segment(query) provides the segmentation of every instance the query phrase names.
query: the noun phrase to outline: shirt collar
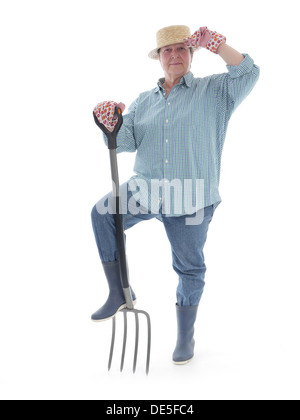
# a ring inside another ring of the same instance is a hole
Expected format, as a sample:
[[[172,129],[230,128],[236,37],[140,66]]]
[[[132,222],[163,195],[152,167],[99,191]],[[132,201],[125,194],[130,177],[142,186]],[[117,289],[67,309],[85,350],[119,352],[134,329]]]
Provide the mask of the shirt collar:
[[[182,85],[186,85],[188,88],[191,87],[194,77],[192,72],[188,72],[187,74],[182,77],[179,84]],[[163,83],[165,82],[165,78],[160,78],[157,83],[157,87],[154,90],[154,92],[158,92],[162,87]]]

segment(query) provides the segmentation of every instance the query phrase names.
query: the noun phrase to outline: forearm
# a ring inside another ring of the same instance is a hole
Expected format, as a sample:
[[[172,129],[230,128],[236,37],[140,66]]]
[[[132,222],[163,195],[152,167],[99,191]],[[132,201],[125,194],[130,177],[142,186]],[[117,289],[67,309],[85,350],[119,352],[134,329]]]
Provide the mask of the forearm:
[[[228,66],[236,66],[240,64],[244,59],[245,57],[240,53],[228,45],[224,42],[220,44],[217,50],[217,54],[221,56]]]

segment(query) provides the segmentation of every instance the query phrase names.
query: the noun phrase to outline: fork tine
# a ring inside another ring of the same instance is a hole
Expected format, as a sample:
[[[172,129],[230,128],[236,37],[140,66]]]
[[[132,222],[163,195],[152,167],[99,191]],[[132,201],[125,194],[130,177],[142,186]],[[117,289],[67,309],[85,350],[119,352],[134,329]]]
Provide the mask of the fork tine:
[[[139,321],[138,314],[139,313],[135,312],[135,321],[136,325],[135,340],[134,360],[133,365],[133,372],[134,374],[136,370],[137,358],[138,351],[139,335]]]
[[[116,323],[115,317],[113,317],[112,320],[112,335],[111,342],[110,353],[109,357],[108,370],[110,370],[112,361],[114,346],[115,339]]]
[[[149,314],[146,312],[144,312],[145,315],[147,319],[148,332],[148,336],[147,353],[146,370],[146,371],[147,376],[149,372],[150,360],[151,342],[151,322]]]
[[[121,362],[120,371],[122,372],[124,364],[125,353],[126,349],[127,335],[127,311],[125,310],[123,311],[124,319],[124,325],[123,342],[123,346],[122,351]]]
[[[140,313],[145,315],[147,320],[148,338],[147,336],[147,348],[146,367],[146,373],[148,376],[150,363],[151,343],[151,320],[149,315],[146,311],[140,310],[136,310],[137,313]]]

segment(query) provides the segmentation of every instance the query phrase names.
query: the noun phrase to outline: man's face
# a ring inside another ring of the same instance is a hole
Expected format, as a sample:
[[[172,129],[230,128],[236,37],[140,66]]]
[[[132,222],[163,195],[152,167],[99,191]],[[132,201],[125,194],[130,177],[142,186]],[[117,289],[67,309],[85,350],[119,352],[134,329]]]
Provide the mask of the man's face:
[[[192,61],[192,55],[190,52],[188,47],[186,47],[184,43],[178,43],[170,45],[161,48],[159,56],[159,59],[163,69],[169,76],[174,77],[179,77],[186,74],[190,70],[190,66]]]

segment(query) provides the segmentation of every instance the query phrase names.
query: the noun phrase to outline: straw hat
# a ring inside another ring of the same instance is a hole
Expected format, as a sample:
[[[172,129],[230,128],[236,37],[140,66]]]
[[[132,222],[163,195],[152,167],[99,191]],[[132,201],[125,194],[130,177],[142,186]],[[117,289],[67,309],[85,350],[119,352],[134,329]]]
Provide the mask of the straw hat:
[[[156,34],[157,47],[150,52],[148,56],[153,59],[158,59],[158,50],[163,47],[169,45],[177,43],[183,43],[185,39],[191,37],[191,32],[189,27],[182,25],[173,25],[160,29]],[[200,47],[192,49],[195,51],[201,48]]]

